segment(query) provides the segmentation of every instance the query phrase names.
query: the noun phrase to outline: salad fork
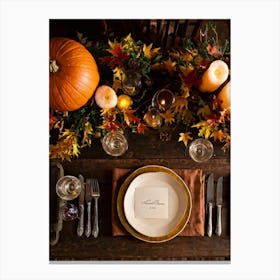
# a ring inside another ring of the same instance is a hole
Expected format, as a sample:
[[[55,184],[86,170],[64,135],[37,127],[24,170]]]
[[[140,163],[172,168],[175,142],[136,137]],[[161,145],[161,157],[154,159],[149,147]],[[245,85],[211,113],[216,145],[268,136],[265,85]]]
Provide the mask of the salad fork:
[[[93,238],[97,238],[99,233],[98,218],[98,199],[100,196],[100,190],[98,181],[95,177],[93,180],[92,178],[92,182],[91,186],[92,186],[91,192],[92,190],[91,195],[94,199],[95,203],[94,208],[94,219],[93,224],[92,235],[95,237]]]

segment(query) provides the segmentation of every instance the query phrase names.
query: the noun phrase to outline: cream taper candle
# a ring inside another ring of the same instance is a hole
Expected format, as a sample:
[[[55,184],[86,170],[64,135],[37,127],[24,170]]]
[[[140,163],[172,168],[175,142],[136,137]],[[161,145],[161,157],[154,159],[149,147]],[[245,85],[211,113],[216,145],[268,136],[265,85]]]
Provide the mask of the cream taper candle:
[[[220,108],[224,110],[230,110],[231,104],[231,103],[230,80],[221,90],[218,94],[216,100],[219,105]]]
[[[219,88],[227,79],[229,74],[229,71],[228,66],[224,61],[220,60],[216,60],[211,63],[209,67],[203,74],[201,84],[198,89],[202,92],[212,92]]]

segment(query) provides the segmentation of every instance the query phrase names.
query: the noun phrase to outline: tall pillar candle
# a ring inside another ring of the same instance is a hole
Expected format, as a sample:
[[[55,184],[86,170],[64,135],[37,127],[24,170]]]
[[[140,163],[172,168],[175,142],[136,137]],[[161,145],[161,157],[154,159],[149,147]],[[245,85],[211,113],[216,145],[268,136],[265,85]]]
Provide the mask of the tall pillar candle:
[[[209,67],[203,74],[201,84],[198,89],[202,92],[212,92],[219,88],[227,79],[229,74],[229,71],[228,66],[224,61],[220,60],[216,60],[211,63]]]

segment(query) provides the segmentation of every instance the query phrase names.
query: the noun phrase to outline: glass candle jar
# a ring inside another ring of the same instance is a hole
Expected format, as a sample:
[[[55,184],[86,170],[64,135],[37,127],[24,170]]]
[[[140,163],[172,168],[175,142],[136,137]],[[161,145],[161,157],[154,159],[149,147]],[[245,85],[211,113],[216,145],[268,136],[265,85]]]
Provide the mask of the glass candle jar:
[[[141,75],[137,72],[134,70],[129,70],[125,72],[125,76],[123,81],[122,84],[122,88],[124,93],[131,96],[135,96],[136,95],[140,92],[142,84],[141,79]]]
[[[152,105],[155,107],[156,107],[161,111],[165,111],[169,109],[174,102],[175,99],[173,94],[170,90],[166,89],[162,89],[158,91],[157,91],[154,96],[152,101]]]
[[[161,117],[159,112],[157,108],[151,107],[149,107],[143,118],[147,125],[151,127],[156,129],[160,127],[161,127],[162,123],[162,117]]]

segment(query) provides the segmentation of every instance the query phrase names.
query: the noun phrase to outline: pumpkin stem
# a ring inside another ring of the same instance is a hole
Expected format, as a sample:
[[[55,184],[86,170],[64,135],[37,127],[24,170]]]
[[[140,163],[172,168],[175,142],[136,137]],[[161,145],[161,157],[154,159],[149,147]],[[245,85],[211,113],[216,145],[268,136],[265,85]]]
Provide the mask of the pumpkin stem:
[[[52,73],[56,73],[58,71],[59,67],[56,63],[56,60],[50,60],[49,65],[51,74]]]

